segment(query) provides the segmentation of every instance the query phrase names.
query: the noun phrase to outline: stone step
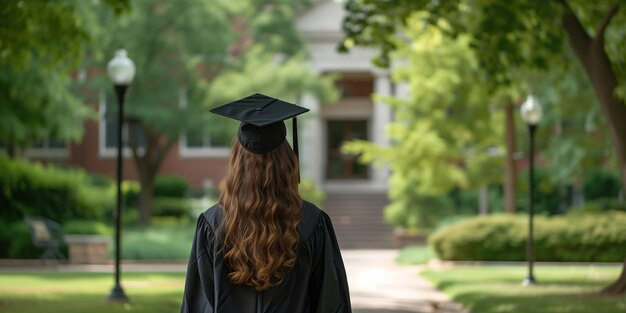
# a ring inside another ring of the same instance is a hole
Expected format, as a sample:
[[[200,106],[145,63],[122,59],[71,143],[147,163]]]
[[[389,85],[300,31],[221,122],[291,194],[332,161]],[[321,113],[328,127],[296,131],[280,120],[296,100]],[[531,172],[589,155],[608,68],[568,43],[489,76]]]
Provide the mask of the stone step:
[[[392,227],[386,224],[383,217],[383,209],[388,203],[386,194],[381,192],[376,193],[366,192],[334,193],[329,191],[325,205],[325,210],[332,219],[339,243],[341,248],[346,249],[358,249],[391,248],[393,244],[393,236]]]

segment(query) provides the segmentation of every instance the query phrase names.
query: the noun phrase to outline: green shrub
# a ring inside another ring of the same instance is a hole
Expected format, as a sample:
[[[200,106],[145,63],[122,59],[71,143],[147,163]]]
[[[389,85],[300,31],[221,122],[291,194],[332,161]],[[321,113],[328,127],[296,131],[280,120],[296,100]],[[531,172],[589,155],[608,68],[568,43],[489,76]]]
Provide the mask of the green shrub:
[[[44,249],[33,246],[30,231],[25,222],[21,221],[10,222],[0,221],[0,258],[14,258],[25,259],[38,258],[43,254]]]
[[[626,213],[618,212],[608,212],[601,215],[596,214],[576,215],[561,217],[547,217],[539,216],[535,218],[534,240],[536,260],[541,261],[551,261],[612,262],[623,261],[625,254],[623,247],[626,246],[626,234],[623,230],[626,223]],[[517,261],[522,261],[526,259],[525,250],[527,236],[528,218],[523,215],[496,215],[492,216],[477,217],[462,221],[440,230],[430,236],[429,243],[440,259],[447,260]]]
[[[535,213],[543,215],[557,215],[562,213],[559,209],[564,197],[560,186],[553,182],[549,171],[540,167],[535,167],[534,170],[535,178],[534,211]],[[518,186],[519,190],[516,201],[519,212],[528,212],[529,187],[528,174],[528,169],[518,175]]]
[[[385,221],[400,228],[410,230],[434,227],[443,217],[455,214],[455,208],[450,198],[446,197],[435,197],[421,196],[415,198],[409,203],[398,201],[393,201],[385,207],[384,215]],[[410,200],[407,196],[406,201]]]
[[[8,221],[21,221],[27,215],[42,216],[61,223],[71,218],[100,219],[104,216],[105,210],[114,204],[106,188],[90,185],[90,177],[82,170],[61,169],[55,166],[47,166],[22,160],[13,160],[5,158],[0,158],[0,215],[0,219]]]
[[[96,235],[111,235],[113,230],[102,222],[90,220],[72,220],[63,224],[63,232],[66,234]]]
[[[304,180],[299,183],[299,191],[300,195],[303,199],[312,203],[319,207],[323,207],[323,203],[326,198],[326,194],[321,188],[311,181]]]
[[[151,218],[151,224],[152,226],[161,227],[159,226],[168,227],[175,227],[189,225],[191,221],[190,217],[188,216],[177,217],[167,216],[155,216]]]
[[[188,217],[191,213],[192,207],[190,202],[185,199],[178,198],[174,197],[154,197],[152,205],[152,215],[159,217],[172,217],[181,218]]]
[[[89,184],[94,186],[109,187],[114,183],[113,179],[109,177],[102,174],[96,173],[90,173],[88,176],[88,180]]]
[[[610,211],[621,211],[626,212],[626,204],[622,202],[616,198],[599,198],[591,201],[586,201],[584,205],[578,208],[571,209],[568,213],[569,215],[576,214],[599,213]]]
[[[187,183],[185,179],[181,177],[177,176],[160,176],[155,179],[154,194],[155,197],[163,197],[184,198],[187,190]]]
[[[452,215],[447,217],[443,218],[438,222],[434,228],[436,230],[442,229],[451,225],[467,219],[475,216],[471,215]]]
[[[125,206],[128,207],[137,207],[139,202],[139,198],[141,187],[138,181],[134,181],[124,180],[121,187]]]
[[[122,217],[122,223],[125,225],[137,225],[139,222],[139,210],[136,206],[131,208],[126,208],[123,210]]]
[[[603,198],[617,198],[622,186],[619,176],[614,173],[601,168],[589,171],[585,176],[583,191],[586,200],[593,200]]]

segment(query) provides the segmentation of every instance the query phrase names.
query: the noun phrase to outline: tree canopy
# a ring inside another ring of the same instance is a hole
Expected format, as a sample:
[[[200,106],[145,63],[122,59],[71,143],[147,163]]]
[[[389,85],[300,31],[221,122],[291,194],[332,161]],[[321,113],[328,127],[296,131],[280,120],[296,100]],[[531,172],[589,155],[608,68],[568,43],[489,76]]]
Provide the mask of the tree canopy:
[[[17,148],[24,148],[35,142],[49,138],[67,140],[77,140],[82,134],[82,123],[91,113],[75,96],[70,89],[69,71],[74,68],[92,37],[91,30],[93,24],[92,15],[84,14],[87,5],[83,2],[65,0],[55,1],[34,0],[30,1],[7,0],[3,2],[0,8],[0,142],[12,153]],[[105,9],[119,13],[129,10],[129,0],[102,0]]]
[[[408,84],[409,98],[385,97],[380,100],[394,107],[394,121],[387,126],[387,136],[393,144],[389,146],[381,146],[365,141],[351,142],[344,147],[347,152],[361,154],[360,161],[390,164],[392,173],[389,191],[391,203],[386,209],[386,219],[396,219],[400,215],[409,228],[425,224],[425,211],[433,209],[421,200],[431,196],[440,196],[455,188],[479,187],[500,181],[502,164],[498,151],[502,150],[502,140],[503,110],[498,105],[491,105],[492,99],[484,85],[474,83],[474,78],[479,72],[477,61],[472,50],[468,49],[470,38],[466,34],[453,39],[446,36],[435,27],[422,28],[420,18],[410,20],[405,30],[407,40],[393,56],[393,60],[403,64],[392,69],[393,81]],[[420,212],[424,214],[409,214],[411,221],[401,211]]]
[[[347,0],[346,5],[348,13],[343,22],[343,27],[346,37],[339,47],[343,51],[354,45],[367,45],[379,47],[381,53],[375,63],[388,67],[390,52],[396,50],[399,42],[403,40],[401,31],[415,14],[423,14],[422,23],[440,28],[446,34],[454,38],[462,34],[470,34],[471,38],[470,48],[475,52],[482,72],[477,79],[490,85],[495,89],[527,81],[533,76],[527,74],[529,70],[549,71],[553,74],[564,75],[564,70],[572,59],[566,57],[566,51],[571,51],[587,76],[597,99],[616,153],[621,180],[626,181],[626,61],[626,13],[619,8],[626,4],[625,0],[602,0],[596,1],[574,0],[542,1],[536,0],[510,1],[488,0],[484,1],[462,0],[441,1],[415,0],[382,1],[377,0]],[[623,272],[617,281],[605,289],[608,294],[626,293],[626,257]],[[536,90],[525,90],[529,93]]]
[[[142,186],[140,199],[141,223],[148,223],[153,182],[165,156],[173,145],[186,135],[208,133],[211,139],[218,138],[222,145],[228,145],[235,129],[235,123],[208,113],[211,107],[257,92],[264,92],[295,100],[304,92],[311,92],[324,100],[335,95],[330,79],[321,78],[309,68],[305,58],[304,47],[295,30],[296,12],[303,1],[277,1],[270,5],[257,1],[225,1],[184,0],[173,2],[153,0],[136,2],[130,14],[117,18],[107,12],[98,15],[101,29],[109,30],[99,32],[99,40],[92,45],[85,67],[103,67],[116,49],[125,48],[136,65],[136,75],[126,100],[126,111],[129,118],[129,141]],[[96,75],[84,83],[96,93],[109,92],[108,101],[114,104],[110,83],[104,75]],[[116,110],[118,106],[112,105],[109,109]]]
[[[561,57],[566,49],[568,38],[562,22],[562,16],[570,9],[575,13],[586,31],[593,35],[604,31],[607,52],[620,80],[619,92],[623,97],[626,87],[626,57],[622,51],[626,51],[625,33],[626,15],[623,11],[617,14],[617,6],[625,4],[623,0],[604,0],[591,2],[583,0],[542,1],[530,0],[507,2],[495,0],[481,1],[460,0],[442,1],[417,0],[380,1],[374,0],[348,0],[345,5],[349,13],[342,24],[347,38],[340,44],[340,49],[348,49],[355,45],[367,45],[379,47],[381,52],[375,63],[385,66],[389,64],[389,53],[397,48],[398,44],[402,39],[398,28],[408,23],[409,17],[417,12],[421,12],[422,22],[439,28],[445,33],[452,37],[465,33],[473,35],[469,46],[477,53],[478,62],[484,74],[479,77],[495,84],[506,84],[525,79],[515,70],[530,68],[543,70],[549,68],[554,71],[570,60]]]

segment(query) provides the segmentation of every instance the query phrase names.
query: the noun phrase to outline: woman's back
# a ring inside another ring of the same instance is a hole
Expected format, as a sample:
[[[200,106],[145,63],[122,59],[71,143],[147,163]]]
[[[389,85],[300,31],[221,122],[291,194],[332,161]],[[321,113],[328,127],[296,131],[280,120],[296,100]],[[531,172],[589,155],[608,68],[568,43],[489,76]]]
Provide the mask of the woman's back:
[[[233,284],[228,277],[230,271],[228,266],[224,261],[224,251],[221,247],[219,226],[223,219],[223,210],[218,204],[206,211],[200,216],[188,268],[182,312],[240,313],[283,312],[295,313],[322,312],[351,312],[347,281],[343,263],[329,216],[311,203],[303,202],[301,220],[299,227],[299,241],[296,249],[297,259],[293,267],[286,270],[283,282],[260,292],[251,286]]]
[[[298,191],[299,167],[295,116],[309,110],[259,94],[255,94],[211,110],[216,113],[241,121],[222,183],[219,204],[204,212],[199,218],[188,268],[182,312],[205,313],[283,313],[334,312],[343,313],[351,311],[345,270],[329,216],[313,205],[302,200]],[[287,131],[283,119],[294,117],[294,150],[286,140]]]

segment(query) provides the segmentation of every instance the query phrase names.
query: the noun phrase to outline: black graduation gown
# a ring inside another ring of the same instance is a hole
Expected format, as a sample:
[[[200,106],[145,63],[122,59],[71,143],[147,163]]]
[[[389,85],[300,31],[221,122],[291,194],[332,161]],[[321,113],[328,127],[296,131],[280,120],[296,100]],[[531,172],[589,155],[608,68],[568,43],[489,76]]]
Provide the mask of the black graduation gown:
[[[223,259],[223,252],[215,242],[215,232],[223,216],[222,208],[217,204],[200,215],[189,261],[182,304],[181,313],[351,313],[351,308],[346,273],[334,231],[329,216],[311,203],[303,202],[302,219],[299,229],[300,240],[298,244],[296,264],[289,270],[281,284],[260,292],[249,286],[232,284],[228,278],[229,271]]]

